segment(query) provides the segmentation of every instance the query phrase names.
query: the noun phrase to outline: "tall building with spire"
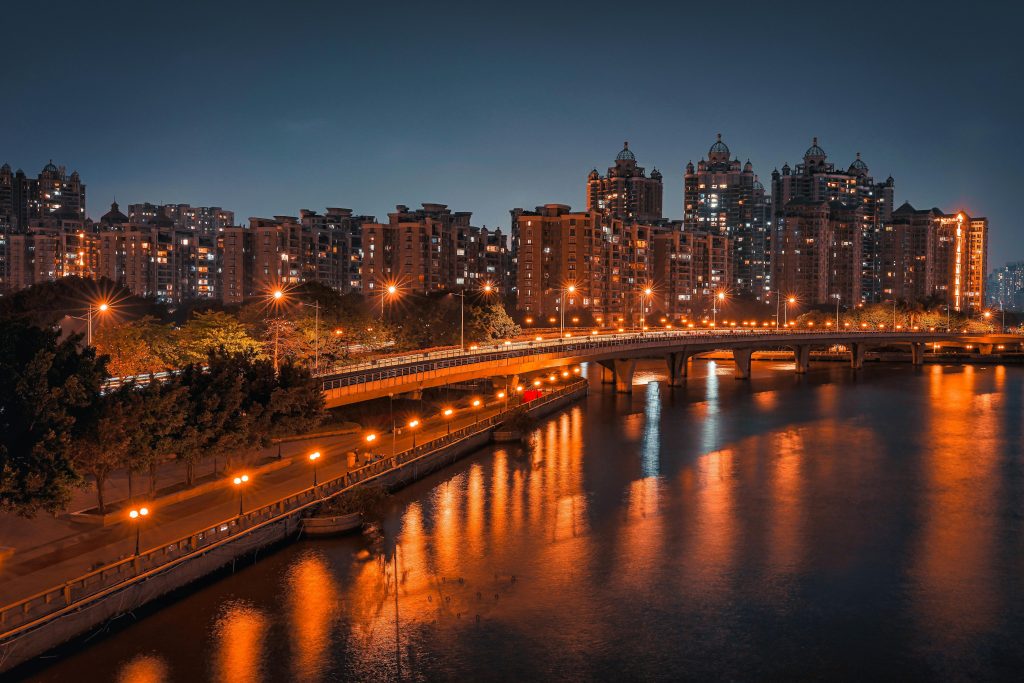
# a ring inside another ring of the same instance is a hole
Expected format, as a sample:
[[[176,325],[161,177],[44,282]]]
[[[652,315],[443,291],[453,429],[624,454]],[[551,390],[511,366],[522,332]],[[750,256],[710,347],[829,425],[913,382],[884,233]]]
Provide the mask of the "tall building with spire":
[[[597,211],[609,216],[627,221],[648,222],[660,221],[663,217],[663,192],[662,175],[656,168],[652,170],[650,177],[645,176],[645,169],[637,165],[636,157],[625,141],[623,149],[616,156],[614,165],[607,170],[607,174],[603,176],[594,168],[587,177],[587,211]]]
[[[707,160],[701,158],[695,167],[692,162],[687,163],[684,179],[684,199],[683,228],[689,232],[705,232],[730,239],[730,282],[724,284],[736,294],[745,294],[762,301],[770,287],[770,255],[768,244],[769,201],[749,159],[741,166],[738,158],[730,159],[730,151],[719,133],[715,143],[710,147]]]
[[[802,294],[809,297],[807,303],[830,303],[838,296],[844,305],[885,300],[879,256],[879,246],[883,231],[892,218],[894,183],[892,176],[877,184],[859,154],[847,170],[838,169],[830,162],[816,137],[794,170],[787,164],[772,173],[771,223],[772,287],[783,295]],[[849,244],[821,244],[819,240],[849,233],[848,223],[853,211],[859,226],[856,254]],[[842,223],[842,229],[824,231],[819,226],[807,232],[809,205],[825,206],[824,217],[816,220]],[[831,266],[811,272],[803,269],[800,264],[807,262],[807,252],[833,252]],[[830,273],[845,272],[844,284],[833,283]],[[846,254],[856,260],[850,263],[838,263],[835,259],[846,258]],[[855,287],[848,281],[855,276],[860,282]],[[782,291],[796,286],[800,291]],[[817,282],[814,278],[825,278],[825,282]]]

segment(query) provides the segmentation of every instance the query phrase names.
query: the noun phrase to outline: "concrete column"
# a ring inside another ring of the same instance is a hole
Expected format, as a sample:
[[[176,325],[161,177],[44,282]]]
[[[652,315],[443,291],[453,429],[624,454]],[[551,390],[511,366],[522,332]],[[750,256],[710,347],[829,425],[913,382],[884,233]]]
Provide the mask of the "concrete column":
[[[740,380],[749,379],[750,375],[752,350],[751,348],[734,348],[732,351],[733,359],[735,363],[735,368],[734,379]]]
[[[636,364],[636,360],[632,359],[616,359],[614,362],[614,370],[616,393],[632,393],[632,382]]]
[[[851,367],[856,370],[862,369],[867,348],[866,344],[860,343],[854,343],[850,345],[851,361]]]
[[[809,365],[809,361],[810,345],[794,345],[795,369],[796,374],[804,374],[808,371]]]
[[[923,365],[924,357],[924,343],[911,343],[912,365],[917,366]]]
[[[614,384],[615,382],[614,362],[610,361],[600,361],[599,364],[601,368],[601,380],[602,384]]]
[[[985,356],[991,355],[993,350],[993,344],[979,344],[978,347],[980,355]]]
[[[675,387],[682,386],[687,375],[687,365],[688,355],[685,350],[682,351],[669,353],[665,359],[668,367],[669,385]]]

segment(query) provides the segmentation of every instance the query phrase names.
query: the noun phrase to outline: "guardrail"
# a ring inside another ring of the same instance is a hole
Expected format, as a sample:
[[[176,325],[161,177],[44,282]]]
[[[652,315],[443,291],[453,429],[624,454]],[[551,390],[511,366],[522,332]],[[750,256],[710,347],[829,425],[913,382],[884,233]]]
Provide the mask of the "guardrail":
[[[53,587],[0,608],[0,642],[58,617],[62,614],[103,596],[132,581],[140,579],[211,550],[242,535],[282,520],[324,500],[342,493],[356,485],[389,472],[400,466],[487,430],[506,420],[522,406],[532,409],[578,391],[587,385],[586,380],[579,380],[528,402],[510,408],[394,455],[377,460],[345,474],[245,513],[237,515],[145,552],[103,566]]]
[[[537,341],[522,341],[491,344],[486,347],[463,351],[459,349],[398,356],[363,364],[359,367],[349,366],[332,378],[323,382],[323,391],[466,365],[534,355],[550,351],[570,351],[609,348],[629,343],[683,339],[701,340],[772,336],[789,337],[813,337],[817,336],[910,338],[939,334],[943,336],[958,336],[970,333],[950,332],[885,332],[874,330],[783,330],[771,328],[763,329],[651,331],[621,334],[585,335]]]

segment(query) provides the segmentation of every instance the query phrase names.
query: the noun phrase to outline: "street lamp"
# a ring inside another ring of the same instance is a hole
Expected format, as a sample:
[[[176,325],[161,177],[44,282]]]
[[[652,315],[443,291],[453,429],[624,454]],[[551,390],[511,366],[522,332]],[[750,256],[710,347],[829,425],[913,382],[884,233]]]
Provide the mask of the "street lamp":
[[[239,508],[238,517],[242,516],[243,512],[243,486],[248,483],[250,479],[247,474],[242,474],[242,475],[234,477],[233,482],[239,492]]]
[[[398,285],[391,283],[393,284],[387,284],[385,288],[381,293],[381,319],[384,320],[385,314],[385,303],[386,299],[393,299],[399,292]]]
[[[451,419],[455,411],[451,408],[445,408],[443,412],[443,416],[446,422],[447,426],[447,434],[451,434]]]
[[[565,300],[566,294],[574,294],[576,290],[575,284],[570,284],[563,288],[561,297],[560,298],[560,339],[564,338],[564,333],[565,311],[566,305]]]
[[[312,464],[313,470],[313,487],[316,487],[318,485],[317,476],[317,462],[320,458],[322,454],[318,451],[309,454],[308,458]]]
[[[646,328],[646,311],[649,304],[650,298],[652,296],[653,292],[652,288],[646,287],[643,291],[643,296],[641,310],[641,336],[644,335]]]
[[[793,296],[788,297],[786,302],[786,306],[784,310],[784,326],[788,326],[788,309],[790,305],[796,303],[796,298]]]
[[[717,305],[719,301],[725,301],[725,293],[720,291],[713,298],[713,327],[717,326]]]
[[[412,433],[412,448],[415,449],[416,447],[416,435],[415,430],[420,424],[420,419],[413,419],[408,422],[407,426]]]
[[[95,313],[107,313],[110,309],[110,305],[106,302],[102,302],[98,304],[90,304],[87,309],[87,314],[84,318],[80,316],[67,316],[79,320],[83,320],[87,323],[86,336],[86,346],[92,346],[93,332],[93,317]]]
[[[130,519],[135,523],[136,532],[135,547],[135,556],[140,555],[140,531],[142,521],[148,516],[150,511],[147,507],[142,507],[130,510],[129,515]]]

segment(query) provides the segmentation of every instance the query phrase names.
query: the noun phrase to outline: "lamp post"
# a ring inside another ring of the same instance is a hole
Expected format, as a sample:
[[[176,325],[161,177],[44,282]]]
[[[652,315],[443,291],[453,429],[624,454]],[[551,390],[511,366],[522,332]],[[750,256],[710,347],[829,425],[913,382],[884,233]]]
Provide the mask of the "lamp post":
[[[92,346],[93,334],[93,317],[95,313],[105,313],[110,309],[110,305],[106,302],[102,302],[97,305],[90,304],[87,309],[86,317],[76,316],[67,316],[79,320],[84,320],[86,323],[86,346]]]
[[[838,331],[840,327],[840,303],[841,295],[837,293],[833,295],[836,300],[836,330]]]
[[[140,552],[140,533],[142,521],[148,516],[150,511],[147,507],[141,507],[139,508],[130,510],[129,515],[130,519],[135,523],[136,536],[135,541],[135,556],[139,556]]]
[[[560,321],[560,339],[564,339],[564,332],[565,312],[566,304],[565,300],[566,294],[574,294],[576,290],[575,284],[571,284],[563,288],[561,297],[560,298],[560,312],[561,316]]]
[[[238,516],[241,517],[243,513],[243,491],[244,485],[248,483],[250,479],[247,473],[233,478],[233,483],[239,492],[239,507]]]
[[[392,298],[398,294],[398,287],[394,284],[388,284],[381,294],[381,319],[384,320],[385,316],[385,300],[388,298]]]
[[[278,374],[279,366],[279,346],[280,316],[275,320],[274,327],[274,340],[273,365],[275,376]],[[279,289],[275,289],[272,293],[272,303],[276,306],[283,302],[284,294],[283,290]]]
[[[787,300],[785,309],[784,310],[784,327],[788,327],[788,309],[791,304],[795,304],[797,298],[790,296]]]
[[[416,434],[415,430],[420,424],[420,420],[414,418],[408,422],[407,426],[410,430],[412,434],[412,448],[415,449],[416,447]]]
[[[713,298],[713,327],[717,326],[717,301],[724,301],[725,297],[725,292],[718,292]]]
[[[317,462],[320,458],[322,454],[318,451],[309,454],[308,458],[312,464],[313,474],[313,485],[314,489],[318,484],[317,477]]]
[[[447,434],[450,435],[451,431],[451,419],[455,411],[451,408],[446,408],[443,412],[443,416],[446,422],[447,426]]]
[[[649,304],[650,297],[652,296],[653,292],[652,288],[646,287],[643,291],[643,296],[641,310],[641,336],[645,335],[646,327],[646,311]]]

